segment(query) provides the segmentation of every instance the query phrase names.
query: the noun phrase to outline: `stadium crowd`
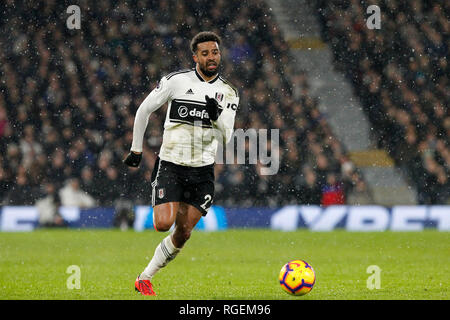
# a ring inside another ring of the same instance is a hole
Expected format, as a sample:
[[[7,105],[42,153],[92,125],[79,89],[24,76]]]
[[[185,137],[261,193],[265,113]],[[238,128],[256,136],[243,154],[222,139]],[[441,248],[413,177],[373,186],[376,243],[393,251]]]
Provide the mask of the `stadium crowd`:
[[[139,169],[128,168],[121,162],[131,146],[134,115],[141,102],[162,76],[176,70],[193,67],[189,46],[190,39],[198,32],[204,30],[216,31],[223,39],[222,52],[223,62],[222,73],[241,93],[235,128],[280,129],[280,169],[276,175],[266,176],[260,174],[261,165],[216,165],[216,204],[231,206],[277,206],[295,203],[327,205],[337,203],[364,204],[374,201],[360,173],[348,159],[345,149],[332,133],[325,116],[318,111],[316,99],[310,95],[307,74],[291,69],[288,49],[268,7],[263,1],[248,0],[244,6],[237,2],[220,0],[178,1],[77,1],[82,13],[81,30],[69,30],[66,26],[66,7],[60,1],[18,2],[6,0],[1,13],[7,18],[0,21],[0,160],[0,202],[4,205],[32,205],[47,194],[45,190],[61,190],[58,201],[65,205],[69,199],[84,199],[77,202],[80,206],[113,206],[119,198],[132,200],[134,204],[149,204],[151,197],[150,179],[156,154],[161,143],[166,106],[151,115],[144,145],[144,159]]]
[[[365,108],[366,113],[373,126],[373,135],[380,147],[386,148],[397,164],[417,187],[417,199],[420,204],[444,204],[450,202],[450,148],[449,144],[450,128],[450,116],[448,107],[450,102],[450,69],[448,60],[450,45],[450,1],[411,1],[387,0],[377,1],[381,12],[381,29],[370,29],[366,27],[366,8],[369,4],[359,0],[317,1],[317,6],[323,29],[323,38],[333,46],[336,67],[345,73],[352,82],[356,93],[360,98]]]

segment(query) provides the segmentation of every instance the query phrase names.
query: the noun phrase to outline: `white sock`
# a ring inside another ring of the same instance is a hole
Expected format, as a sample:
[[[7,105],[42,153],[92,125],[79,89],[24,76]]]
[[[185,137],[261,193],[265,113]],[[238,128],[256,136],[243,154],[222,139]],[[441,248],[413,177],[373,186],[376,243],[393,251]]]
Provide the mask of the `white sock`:
[[[171,234],[165,238],[160,243],[155,250],[154,255],[148,265],[145,269],[141,274],[139,278],[143,280],[151,280],[154,274],[162,268],[167,265],[170,261],[174,259],[181,249],[182,248],[176,248],[173,244],[171,238]]]

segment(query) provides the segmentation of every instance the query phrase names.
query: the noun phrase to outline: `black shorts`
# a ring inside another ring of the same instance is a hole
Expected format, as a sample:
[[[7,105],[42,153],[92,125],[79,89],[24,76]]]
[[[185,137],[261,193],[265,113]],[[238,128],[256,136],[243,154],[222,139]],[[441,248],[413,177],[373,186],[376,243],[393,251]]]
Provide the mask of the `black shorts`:
[[[205,216],[213,202],[214,194],[214,164],[201,167],[191,167],[179,165],[163,160],[157,157],[151,178],[152,184],[152,207],[157,205],[169,202],[183,202],[191,205],[198,209]]]

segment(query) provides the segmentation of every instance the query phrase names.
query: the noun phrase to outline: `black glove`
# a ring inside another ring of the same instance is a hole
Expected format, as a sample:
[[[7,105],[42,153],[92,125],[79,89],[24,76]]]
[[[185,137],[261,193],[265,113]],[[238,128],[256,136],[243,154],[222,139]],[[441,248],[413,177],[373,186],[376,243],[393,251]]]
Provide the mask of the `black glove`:
[[[209,98],[208,95],[205,95],[206,103],[206,107],[210,120],[216,121],[218,118],[221,112],[221,109],[219,109],[217,100],[213,98]]]
[[[140,162],[142,158],[142,153],[138,154],[131,151],[123,161],[125,164],[131,167],[138,167]]]

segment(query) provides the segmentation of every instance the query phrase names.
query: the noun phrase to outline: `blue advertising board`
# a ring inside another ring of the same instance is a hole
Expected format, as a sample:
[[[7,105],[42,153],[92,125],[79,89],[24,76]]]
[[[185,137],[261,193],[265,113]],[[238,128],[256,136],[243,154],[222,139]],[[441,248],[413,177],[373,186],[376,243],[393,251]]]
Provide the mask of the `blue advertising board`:
[[[343,229],[349,231],[369,232],[374,231],[421,231],[425,229],[435,229],[441,231],[450,231],[450,206],[395,206],[391,208],[373,205],[369,206],[331,206],[327,207],[313,206],[300,206],[294,205],[280,208],[225,208],[218,206],[212,206],[206,216],[202,217],[196,228],[197,230],[210,231],[218,231],[230,228],[269,228],[274,230],[293,231],[300,229],[307,229],[313,231],[331,231],[337,229]],[[113,226],[114,208],[98,208],[82,209],[71,207],[62,207],[60,211],[70,228],[109,228]],[[33,231],[38,225],[38,210],[32,206],[19,207],[5,206],[0,208],[0,231]],[[135,231],[153,230],[153,211],[151,206],[136,206],[134,226]]]

